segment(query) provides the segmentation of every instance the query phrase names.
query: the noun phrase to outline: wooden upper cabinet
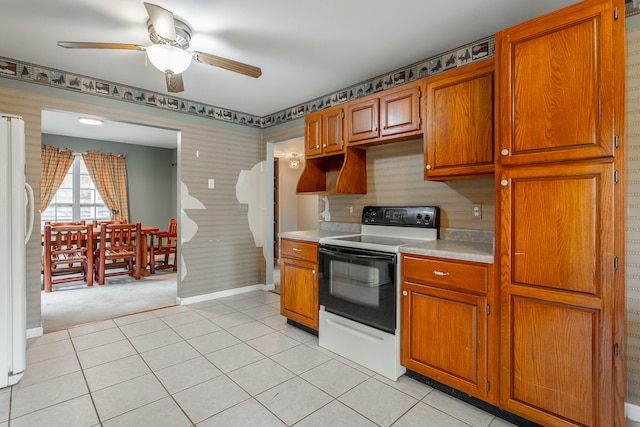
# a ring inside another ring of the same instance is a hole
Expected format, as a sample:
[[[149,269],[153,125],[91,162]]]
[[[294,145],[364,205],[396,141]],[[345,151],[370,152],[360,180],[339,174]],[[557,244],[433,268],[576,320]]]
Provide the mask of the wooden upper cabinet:
[[[420,101],[420,86],[417,84],[382,93],[380,97],[380,136],[383,137],[402,134],[421,130]]]
[[[344,151],[344,110],[342,106],[336,106],[323,110],[314,112],[305,116],[305,157],[311,157],[339,153]]]
[[[323,125],[322,129],[323,143],[324,154],[340,152],[344,151],[344,128],[343,124],[344,118],[344,110],[341,106],[328,109],[323,112]]]
[[[427,80],[425,92],[425,109],[426,123],[424,135],[425,179],[447,179],[494,174],[494,60],[490,59],[431,77]]]
[[[361,101],[349,103],[347,107],[347,139],[349,143],[355,142],[366,141],[373,139],[378,138],[379,134],[379,98],[376,96],[369,97]]]
[[[384,142],[388,140],[405,139],[422,133],[422,123],[420,109],[420,102],[422,82],[418,81],[406,85],[368,96],[359,100],[351,102],[347,105],[347,143],[351,145],[366,143]]]
[[[611,1],[586,1],[496,33],[496,57],[499,62],[498,74],[499,78],[501,115],[499,120],[501,132],[498,154],[499,162],[507,165],[608,157],[613,156],[615,108],[615,87],[620,85],[615,82],[614,13]],[[624,24],[624,6],[618,12],[620,21]]]
[[[322,154],[322,111],[312,113],[305,115],[305,156],[312,156]]]

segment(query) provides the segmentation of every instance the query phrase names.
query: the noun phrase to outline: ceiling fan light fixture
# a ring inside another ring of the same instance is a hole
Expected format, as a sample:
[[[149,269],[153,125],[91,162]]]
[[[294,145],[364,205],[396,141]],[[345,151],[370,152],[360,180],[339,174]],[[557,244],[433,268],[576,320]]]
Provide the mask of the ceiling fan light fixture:
[[[178,48],[178,47],[166,44],[154,44],[146,48],[147,55],[150,61],[156,68],[165,73],[180,74],[188,68],[191,62],[191,54],[185,50]]]

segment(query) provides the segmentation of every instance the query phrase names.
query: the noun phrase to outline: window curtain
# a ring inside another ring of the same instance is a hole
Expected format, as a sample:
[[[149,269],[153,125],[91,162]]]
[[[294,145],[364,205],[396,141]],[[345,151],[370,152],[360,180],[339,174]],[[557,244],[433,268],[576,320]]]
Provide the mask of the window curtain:
[[[74,153],[69,149],[62,150],[54,146],[41,145],[41,167],[40,190],[40,212],[44,212],[51,202],[62,183],[66,175],[74,160]]]
[[[127,179],[125,157],[109,153],[103,153],[94,151],[90,151],[82,155],[89,174],[103,199],[106,206],[112,213],[111,220],[116,221],[124,221],[128,222],[128,206]]]

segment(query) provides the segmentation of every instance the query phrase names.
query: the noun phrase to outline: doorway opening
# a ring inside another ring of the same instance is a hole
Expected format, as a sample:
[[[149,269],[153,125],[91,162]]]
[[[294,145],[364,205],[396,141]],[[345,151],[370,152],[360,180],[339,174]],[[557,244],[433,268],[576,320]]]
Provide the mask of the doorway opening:
[[[272,241],[268,248],[274,252],[271,257],[267,256],[267,283],[273,283],[275,292],[279,294],[280,276],[280,267],[279,240],[278,233],[292,231],[317,229],[319,225],[318,218],[318,195],[296,195],[296,189],[298,178],[304,166],[304,139],[300,137],[278,142],[268,142],[267,147],[267,164],[273,168],[272,179],[267,185],[267,203],[273,204],[272,216],[267,215],[266,234]]]
[[[180,140],[180,131],[112,120],[100,117],[104,124],[97,129],[78,123],[78,117],[87,115],[73,112],[53,110],[42,110],[42,144],[70,150],[77,154],[94,151],[124,155],[126,164],[129,211],[129,222],[139,222],[166,232],[170,218],[179,219],[179,167],[178,156]],[[119,276],[108,278],[103,286],[95,284],[91,287],[80,281],[54,285],[52,293],[41,291],[41,316],[44,333],[56,330],[158,308],[175,305],[179,283],[179,273],[172,270],[156,271],[154,275],[148,272],[139,282],[128,276]],[[64,204],[59,196],[57,208]]]

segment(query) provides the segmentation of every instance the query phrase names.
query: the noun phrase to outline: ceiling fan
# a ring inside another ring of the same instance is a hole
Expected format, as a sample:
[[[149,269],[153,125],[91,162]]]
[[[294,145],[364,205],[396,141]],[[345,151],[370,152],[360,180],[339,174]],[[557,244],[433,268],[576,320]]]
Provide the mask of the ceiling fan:
[[[210,54],[196,51],[190,53],[186,50],[189,46],[192,31],[187,24],[175,18],[170,11],[157,5],[145,2],[144,4],[149,17],[148,25],[149,37],[153,44],[149,46],[121,43],[81,42],[59,41],[58,46],[65,48],[114,49],[146,51],[148,58],[153,65],[165,74],[167,90],[174,93],[184,91],[184,86],[181,73],[187,69],[192,60],[256,78],[261,77],[261,69],[257,67]]]

